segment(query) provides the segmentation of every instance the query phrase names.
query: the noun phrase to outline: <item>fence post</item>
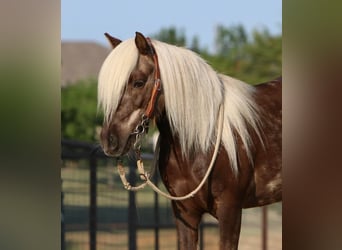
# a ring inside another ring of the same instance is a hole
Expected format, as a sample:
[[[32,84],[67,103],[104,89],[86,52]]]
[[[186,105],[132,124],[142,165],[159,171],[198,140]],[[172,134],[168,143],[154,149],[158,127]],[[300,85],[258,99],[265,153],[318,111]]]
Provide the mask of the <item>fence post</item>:
[[[136,242],[137,220],[136,202],[135,197],[135,192],[130,191],[129,193],[129,197],[128,218],[128,240],[129,250],[136,250],[137,248]],[[136,163],[133,159],[129,159],[129,169],[128,180],[131,185],[134,186],[136,185]]]
[[[160,224],[159,219],[159,197],[157,193],[155,191],[154,194],[154,224],[155,242],[155,250],[159,250],[159,228]],[[154,183],[158,188],[158,171],[156,169],[153,179]]]
[[[97,161],[95,157],[91,157],[89,161],[90,165],[90,200],[89,221],[89,228],[90,246],[90,250],[96,250],[96,241],[97,221],[97,204],[96,200],[97,192],[96,188],[97,186]]]
[[[64,194],[62,190],[61,195],[61,250],[65,250],[65,227],[64,206]]]

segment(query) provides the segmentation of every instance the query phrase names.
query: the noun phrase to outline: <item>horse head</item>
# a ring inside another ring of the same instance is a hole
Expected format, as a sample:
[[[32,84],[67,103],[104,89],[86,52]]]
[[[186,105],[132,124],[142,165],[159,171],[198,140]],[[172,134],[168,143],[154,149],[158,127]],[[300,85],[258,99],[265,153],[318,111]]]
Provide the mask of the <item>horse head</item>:
[[[136,32],[134,43],[134,48],[127,49],[128,46],[132,44],[132,41],[122,42],[106,33],[106,36],[112,45],[113,49],[102,66],[99,77],[99,105],[103,108],[105,117],[102,130],[100,135],[101,143],[105,153],[110,156],[120,156],[126,154],[132,147],[137,139],[137,135],[143,134],[146,130],[148,125],[148,120],[152,117],[155,112],[156,99],[159,94],[160,86],[159,74],[159,70],[155,52],[152,43],[140,33]],[[158,80],[159,87],[155,87]]]

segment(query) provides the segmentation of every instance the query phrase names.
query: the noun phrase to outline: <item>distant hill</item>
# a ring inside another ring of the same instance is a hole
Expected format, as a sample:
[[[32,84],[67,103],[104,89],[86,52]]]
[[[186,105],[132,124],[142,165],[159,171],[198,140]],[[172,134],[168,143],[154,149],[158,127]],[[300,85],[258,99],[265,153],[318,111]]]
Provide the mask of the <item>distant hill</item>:
[[[109,54],[110,50],[109,48],[93,42],[62,42],[61,46],[62,74],[62,81],[61,86],[63,87],[76,82],[80,80],[87,79],[92,77],[97,79],[100,68],[106,57]]]

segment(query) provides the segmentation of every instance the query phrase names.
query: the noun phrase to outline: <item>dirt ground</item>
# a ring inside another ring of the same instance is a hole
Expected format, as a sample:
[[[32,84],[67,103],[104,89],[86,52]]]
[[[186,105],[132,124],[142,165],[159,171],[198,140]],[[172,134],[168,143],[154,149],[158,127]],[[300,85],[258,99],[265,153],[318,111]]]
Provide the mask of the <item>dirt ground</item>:
[[[262,249],[261,214],[261,208],[244,210],[239,245],[239,250],[255,250]],[[114,230],[111,232],[97,232],[97,250],[128,250],[127,239],[127,231],[121,230]],[[268,218],[267,245],[269,250],[281,250],[282,246],[281,207],[280,208],[268,210]],[[67,232],[66,234],[67,250],[88,250],[88,233],[83,231],[84,232]],[[177,238],[175,229],[162,229],[159,233],[159,245],[161,250],[173,250],[177,249]],[[137,246],[139,250],[149,250],[154,249],[154,230],[139,230],[137,234]],[[206,228],[204,231],[204,249],[209,250],[214,250],[218,249],[218,228]],[[213,220],[209,216],[206,220]]]

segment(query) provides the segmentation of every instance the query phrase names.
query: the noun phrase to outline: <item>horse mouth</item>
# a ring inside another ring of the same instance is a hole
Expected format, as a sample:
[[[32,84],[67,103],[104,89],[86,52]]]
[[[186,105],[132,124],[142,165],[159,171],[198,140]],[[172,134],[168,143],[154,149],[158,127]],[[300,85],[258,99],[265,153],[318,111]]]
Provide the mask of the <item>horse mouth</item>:
[[[125,146],[118,146],[118,147],[113,149],[113,148],[106,147],[102,148],[104,149],[105,156],[106,155],[110,157],[120,157],[125,155],[133,148],[135,141],[136,137],[134,135],[130,135],[127,139],[125,144],[123,145]]]
[[[136,139],[134,135],[130,135],[127,140],[126,143],[126,145],[124,146],[120,156],[126,155],[133,147],[135,142],[135,138]]]

